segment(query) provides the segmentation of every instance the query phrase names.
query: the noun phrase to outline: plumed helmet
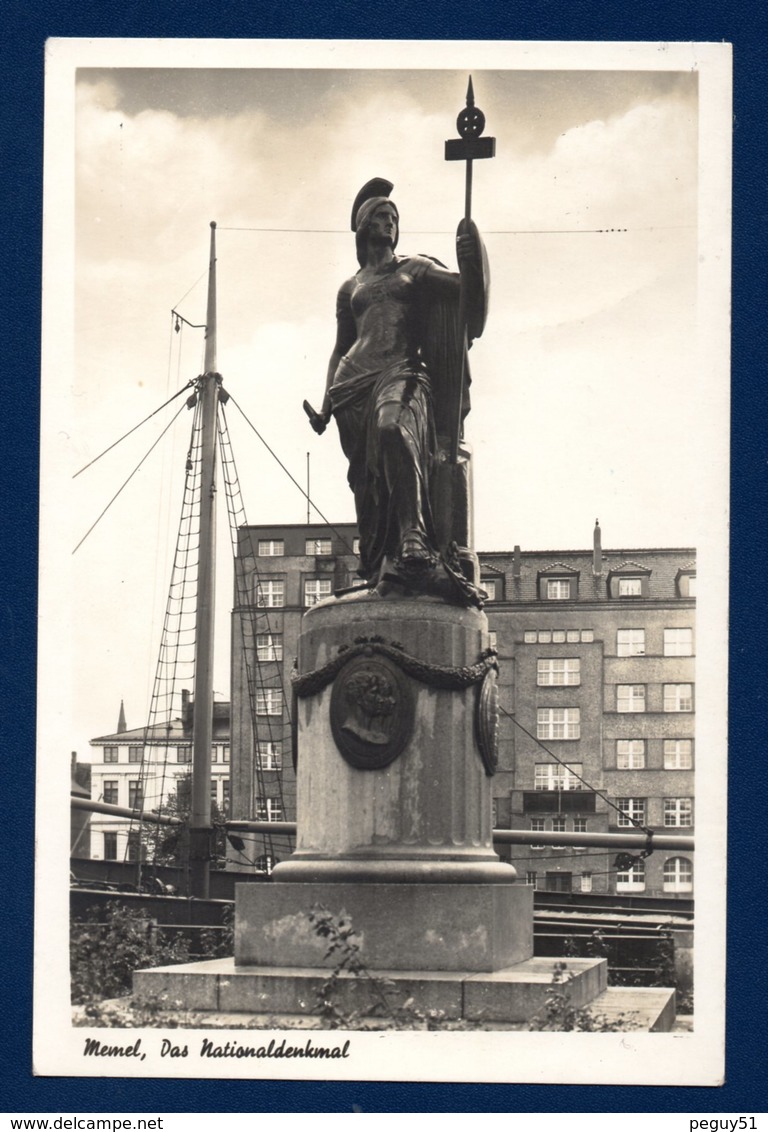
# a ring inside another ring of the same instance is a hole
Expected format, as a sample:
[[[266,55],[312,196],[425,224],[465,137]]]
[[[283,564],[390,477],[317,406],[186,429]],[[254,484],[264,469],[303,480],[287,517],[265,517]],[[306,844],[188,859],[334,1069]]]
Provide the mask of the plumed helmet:
[[[351,228],[356,234],[357,259],[361,266],[365,263],[365,253],[364,249],[367,233],[368,222],[373,214],[380,205],[385,202],[389,203],[394,210],[399,222],[399,215],[396,205],[389,199],[389,195],[393,188],[393,184],[384,178],[373,178],[360,189],[353,203],[351,219]],[[399,235],[399,224],[398,230],[392,247],[396,247]]]

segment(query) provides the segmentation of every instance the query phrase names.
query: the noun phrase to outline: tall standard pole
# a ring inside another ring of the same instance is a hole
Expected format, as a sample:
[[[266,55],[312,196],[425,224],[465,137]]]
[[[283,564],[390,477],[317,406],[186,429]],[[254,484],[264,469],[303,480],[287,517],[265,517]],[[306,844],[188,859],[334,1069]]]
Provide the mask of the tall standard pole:
[[[199,545],[195,637],[195,669],[193,715],[193,753],[190,831],[190,872],[192,895],[201,899],[209,897],[209,875],[212,850],[211,795],[210,791],[213,726],[213,693],[212,689],[214,625],[217,409],[220,379],[216,369],[216,276],[215,221],[211,223],[204,371],[200,380],[199,395],[202,400],[202,419]]]

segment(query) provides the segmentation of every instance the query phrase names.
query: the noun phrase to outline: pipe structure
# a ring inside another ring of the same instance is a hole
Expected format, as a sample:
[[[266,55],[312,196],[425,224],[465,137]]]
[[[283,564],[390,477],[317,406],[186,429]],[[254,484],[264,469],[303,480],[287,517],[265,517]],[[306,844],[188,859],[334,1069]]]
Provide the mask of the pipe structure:
[[[71,807],[74,809],[107,814],[120,817],[125,817],[142,822],[161,825],[183,826],[185,822],[176,816],[159,814],[153,811],[142,811],[116,805],[83,798],[72,794],[71,799]]]
[[[493,829],[493,841],[497,844],[523,844],[556,847],[603,848],[609,850],[644,849],[649,847],[649,836],[642,831],[622,833],[583,833],[498,829]],[[177,817],[136,810],[91,800],[71,795],[71,808],[128,817],[155,824],[184,825],[183,820]],[[225,822],[227,832],[248,832],[295,836],[297,829],[296,823],[287,821],[260,821],[233,820]],[[665,851],[676,850],[691,852],[695,851],[695,838],[687,836],[654,833],[650,839],[652,848]]]

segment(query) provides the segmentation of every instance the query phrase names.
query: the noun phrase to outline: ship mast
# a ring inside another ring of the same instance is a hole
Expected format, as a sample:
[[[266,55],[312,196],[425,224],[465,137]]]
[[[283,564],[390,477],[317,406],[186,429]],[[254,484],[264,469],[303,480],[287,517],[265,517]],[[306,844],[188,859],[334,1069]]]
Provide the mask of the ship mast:
[[[209,875],[212,850],[211,795],[210,789],[213,728],[213,672],[214,624],[217,412],[221,377],[216,371],[216,222],[211,222],[204,370],[197,389],[202,402],[202,420],[199,549],[195,629],[195,665],[193,721],[192,799],[190,825],[190,875],[192,895],[200,899],[209,897]]]

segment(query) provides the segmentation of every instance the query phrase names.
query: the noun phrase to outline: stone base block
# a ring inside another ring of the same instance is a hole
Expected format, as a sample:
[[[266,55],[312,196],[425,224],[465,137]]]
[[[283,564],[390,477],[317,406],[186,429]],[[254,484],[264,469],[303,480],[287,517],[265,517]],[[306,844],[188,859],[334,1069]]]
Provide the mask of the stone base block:
[[[367,966],[376,970],[494,972],[529,959],[533,953],[533,891],[530,886],[489,884],[412,884],[274,883],[267,885],[239,885],[236,890],[235,962],[240,966],[283,968],[331,968],[337,960],[325,957],[327,943],[314,932],[308,914],[318,904],[336,916],[342,913],[350,919]]]
[[[283,1024],[302,1025],[318,1012],[317,997],[329,974],[316,968],[301,969],[246,967],[236,965],[231,958],[197,963],[137,972],[134,976],[134,995],[139,999],[159,1000],[166,1011],[193,1011],[224,1015],[281,1016]],[[464,971],[374,971],[376,978],[394,983],[394,1001],[402,1004],[411,997],[418,1013],[437,1013],[449,1020],[463,1019],[490,1029],[512,1025],[525,1029],[544,1008],[557,959],[536,957],[499,972],[481,974]],[[616,1023],[617,1029],[670,1030],[674,1022],[674,991],[656,988],[607,988],[607,963],[605,959],[572,959],[565,960],[571,1006],[589,1007],[592,1013]],[[361,1017],[374,1015],[375,994],[366,980],[342,972],[333,995],[343,1013],[357,1012]]]

